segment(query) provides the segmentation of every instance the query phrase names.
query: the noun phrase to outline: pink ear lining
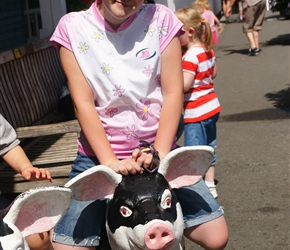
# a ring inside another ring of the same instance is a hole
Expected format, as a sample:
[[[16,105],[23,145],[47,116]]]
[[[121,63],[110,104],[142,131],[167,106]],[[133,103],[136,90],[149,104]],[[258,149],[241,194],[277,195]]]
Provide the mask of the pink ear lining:
[[[118,174],[108,167],[103,165],[97,165],[87,170],[75,177],[64,185],[72,190],[73,198],[77,200],[94,200],[102,198],[111,198],[114,192],[116,186],[118,185],[122,178],[122,175]]]
[[[111,196],[114,192],[116,185],[109,180],[107,176],[106,176],[101,172],[96,172],[92,174],[87,176],[85,176],[69,186],[73,192],[73,198],[79,200],[93,200],[103,198],[110,198]]]
[[[167,180],[172,188],[178,188],[194,184],[195,183],[200,180],[207,170],[210,165],[212,158],[212,154],[211,150],[209,151],[205,150],[201,150],[201,148],[187,147],[179,148],[179,152],[172,154],[171,158],[168,159],[166,172],[165,175],[166,180]]]
[[[67,188],[61,187],[44,187],[29,190],[16,198],[8,213],[3,220],[7,223],[12,223],[17,227],[24,237],[33,234],[48,231],[53,228],[66,211],[67,210],[71,200],[71,190]]]
[[[60,218],[61,214],[56,211],[52,211],[54,210],[53,206],[47,202],[38,203],[37,200],[33,201],[24,202],[19,212],[18,217],[15,223],[17,227],[22,233],[24,237],[33,234],[50,230],[52,228],[53,228]],[[55,216],[47,217],[51,214],[55,214]],[[50,203],[54,202],[51,199]]]

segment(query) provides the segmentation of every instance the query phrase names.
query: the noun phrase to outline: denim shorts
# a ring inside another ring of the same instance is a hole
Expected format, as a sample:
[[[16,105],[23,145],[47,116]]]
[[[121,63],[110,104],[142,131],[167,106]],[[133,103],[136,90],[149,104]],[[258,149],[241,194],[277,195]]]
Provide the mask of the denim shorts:
[[[66,214],[54,229],[52,240],[61,244],[77,246],[98,246],[100,241],[101,231],[104,227],[106,210],[107,204],[107,200],[103,199],[104,200],[88,201],[80,201],[72,200],[69,208]],[[218,204],[209,191],[203,180],[201,180],[194,185],[174,190],[180,202],[184,217],[184,227],[186,228],[195,226],[215,219],[223,215],[223,209]],[[93,157],[89,157],[78,153],[78,154],[71,171],[70,178],[87,169],[98,164],[97,158]]]
[[[184,145],[187,146],[191,146],[204,145],[211,146],[214,150],[216,147],[216,124],[219,118],[219,113],[210,118],[203,121],[192,123],[190,123],[184,124]],[[216,165],[216,153],[214,153],[213,162],[212,160],[212,165]]]

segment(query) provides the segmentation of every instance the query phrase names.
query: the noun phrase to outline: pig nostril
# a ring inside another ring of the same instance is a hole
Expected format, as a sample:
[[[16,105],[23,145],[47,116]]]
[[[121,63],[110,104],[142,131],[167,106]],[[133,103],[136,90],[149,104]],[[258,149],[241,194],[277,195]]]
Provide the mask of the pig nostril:
[[[162,239],[164,237],[168,237],[169,234],[166,232],[165,232],[161,234]]]
[[[174,241],[174,234],[170,226],[166,225],[167,224],[157,222],[150,226],[145,234],[145,236],[144,241],[147,248],[151,250],[164,249],[169,249],[172,245]]]
[[[161,238],[164,238],[169,236],[170,235],[166,232],[162,232],[164,233],[161,233]],[[156,234],[154,233],[153,233],[149,235],[150,240],[155,239],[156,238]]]

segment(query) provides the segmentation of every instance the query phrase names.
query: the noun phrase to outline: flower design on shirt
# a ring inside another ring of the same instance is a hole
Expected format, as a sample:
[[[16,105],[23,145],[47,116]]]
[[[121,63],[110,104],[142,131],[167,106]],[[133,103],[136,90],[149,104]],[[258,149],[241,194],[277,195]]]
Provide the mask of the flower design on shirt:
[[[105,113],[106,115],[110,115],[110,117],[113,117],[118,111],[118,109],[116,108],[106,108],[106,112]]]
[[[144,30],[150,38],[151,36],[152,38],[154,31],[155,33],[156,29],[153,25],[149,25],[147,28],[147,30]]]
[[[148,120],[148,115],[153,116],[153,113],[149,110],[151,103],[151,101],[150,100],[146,100],[143,104],[142,100],[140,100],[141,104],[140,103],[136,103],[136,106],[139,111],[136,113],[140,116],[142,116],[142,120],[144,121]]]
[[[123,131],[123,132],[126,136],[127,140],[131,140],[133,138],[138,138],[137,132],[138,134],[139,132],[140,131],[136,129],[134,124],[133,126],[132,124],[131,128],[127,127],[127,130]]]
[[[166,26],[163,26],[162,24],[162,26],[158,28],[159,32],[159,36],[161,37],[162,36],[167,36],[168,34],[168,28],[170,27]]]
[[[109,75],[111,71],[113,68],[108,65],[110,64],[107,64],[103,63],[101,69],[102,69],[102,73],[108,75]]]
[[[88,50],[89,50],[89,46],[85,45],[87,44],[85,43],[80,42],[79,45],[78,49],[79,47],[79,53],[82,53],[87,54]]]
[[[114,96],[119,96],[120,98],[125,91],[125,89],[122,89],[120,84],[119,88],[116,84],[115,87],[115,89],[113,89],[114,93],[115,91]]]
[[[92,36],[96,42],[100,42],[99,41],[104,39],[104,33],[100,30],[98,28],[97,32],[96,30]]]
[[[153,72],[153,67],[152,69],[150,65],[148,65],[147,68],[145,66],[144,69],[142,72],[144,74],[148,77],[150,77],[151,76]]]

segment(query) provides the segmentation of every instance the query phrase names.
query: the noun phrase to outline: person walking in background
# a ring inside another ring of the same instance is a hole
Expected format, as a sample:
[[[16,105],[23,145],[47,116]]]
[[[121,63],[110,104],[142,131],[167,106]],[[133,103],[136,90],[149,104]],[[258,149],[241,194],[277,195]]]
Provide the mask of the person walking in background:
[[[222,5],[223,13],[226,19],[227,24],[228,23],[230,22],[230,18],[232,14],[232,7],[234,4],[236,0],[222,0]]]
[[[248,55],[251,56],[258,56],[261,51],[259,44],[259,32],[261,31],[264,19],[266,12],[266,0],[242,0],[243,14],[243,31],[246,35],[247,39],[249,43],[249,50]]]
[[[11,167],[16,171],[22,175],[23,179],[31,181],[42,180],[47,180],[52,182],[51,174],[46,170],[42,168],[33,167],[33,166],[24,151],[20,145],[20,140],[17,139],[17,135],[14,129],[0,113],[0,154],[4,161]],[[26,240],[31,250],[53,250],[49,235],[46,231],[42,233],[36,234],[26,237]],[[1,195],[0,200],[1,202]]]
[[[223,30],[223,29],[220,25],[219,19],[216,16],[210,9],[210,5],[207,0],[196,0],[193,4],[193,8],[195,8],[200,12],[202,17],[206,19],[209,23],[211,28],[213,40],[213,44],[218,44],[218,38],[216,30],[216,26],[218,27],[218,31],[220,34]]]
[[[201,17],[200,13],[196,10],[189,8],[175,12],[177,16],[184,24],[185,34],[180,37],[181,45],[186,46],[187,50],[183,56],[182,61],[184,80],[184,142],[185,146],[202,145],[207,145],[216,148],[216,125],[221,111],[221,107],[214,89],[213,79],[216,77],[216,64],[214,51],[212,50],[213,42],[210,26],[207,20]],[[205,182],[214,198],[218,198],[214,179],[215,175],[216,153],[210,167],[205,176]]]

